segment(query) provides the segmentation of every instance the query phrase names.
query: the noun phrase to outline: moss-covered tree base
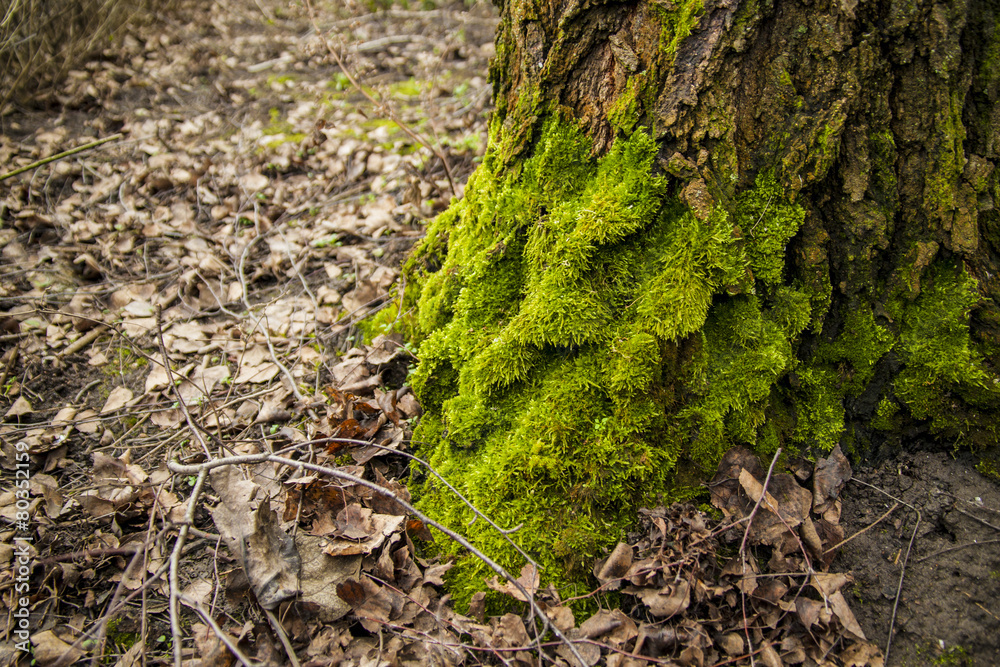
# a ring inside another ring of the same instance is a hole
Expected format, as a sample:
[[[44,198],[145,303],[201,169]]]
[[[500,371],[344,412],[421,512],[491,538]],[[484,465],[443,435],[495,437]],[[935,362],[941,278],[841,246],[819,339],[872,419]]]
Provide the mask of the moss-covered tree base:
[[[641,505],[689,496],[727,448],[742,443],[766,456],[777,450],[824,451],[839,443],[858,451],[925,433],[973,446],[989,471],[1000,437],[1000,283],[994,278],[1000,253],[999,114],[981,101],[997,95],[998,18],[987,8],[918,3],[916,15],[885,29],[897,6],[888,0],[848,9],[842,4],[719,5],[635,3],[618,13],[570,4],[505,4],[493,74],[498,103],[485,162],[470,180],[465,197],[436,219],[408,265],[407,321],[421,360],[412,381],[426,412],[414,437],[437,470],[502,527],[524,526],[511,537],[543,564],[547,579],[582,582],[597,555],[620,539]],[[419,490],[421,508],[461,530],[512,570],[521,565],[515,549],[446,490],[430,477]],[[483,587],[482,573],[471,562],[456,571],[459,598]],[[944,7],[957,22],[939,35],[916,21]],[[930,99],[912,102],[907,85],[893,90],[892,80],[920,74]],[[929,43],[954,47],[954,63],[918,47]],[[741,106],[751,82],[761,95],[754,115]],[[745,82],[733,87],[721,64],[744,67]],[[604,94],[582,83],[603,74]],[[911,53],[894,48],[904,36],[916,45]],[[820,56],[842,67],[817,65]]]

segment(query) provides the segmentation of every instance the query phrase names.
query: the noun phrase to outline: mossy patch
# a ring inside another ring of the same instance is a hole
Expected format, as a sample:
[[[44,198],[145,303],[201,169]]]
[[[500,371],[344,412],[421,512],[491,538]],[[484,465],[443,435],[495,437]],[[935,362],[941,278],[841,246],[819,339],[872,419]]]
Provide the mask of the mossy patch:
[[[982,354],[970,336],[969,321],[970,312],[980,299],[976,280],[967,273],[961,264],[953,261],[941,261],[932,266],[927,275],[920,296],[905,305],[903,324],[900,328],[900,348],[906,366],[894,382],[895,394],[906,404],[914,418],[930,420],[933,430],[953,437],[966,438],[974,445],[995,445],[1000,438],[1000,428],[995,415],[996,407],[1000,401],[1000,379],[984,365]]]
[[[654,2],[654,8],[661,16],[660,52],[664,55],[668,65],[672,62],[682,41],[690,35],[699,22],[704,12],[704,0],[684,0],[676,3],[671,3],[668,7]]]
[[[676,462],[685,454],[709,469],[731,443],[757,441],[775,382],[795,365],[793,340],[810,322],[812,303],[804,292],[778,287],[784,268],[785,245],[803,221],[803,211],[787,199],[772,175],[762,175],[754,188],[740,196],[732,216],[719,206],[701,220],[669,190],[667,180],[651,173],[657,146],[643,129],[618,139],[608,154],[594,161],[589,141],[571,125],[553,118],[545,122],[532,156],[517,167],[503,167],[505,148],[495,132],[482,167],[470,178],[465,198],[432,222],[424,242],[407,264],[420,358],[412,383],[427,412],[414,437],[422,443],[435,467],[502,527],[524,524],[512,538],[542,562],[550,579],[580,581],[602,550],[621,538],[639,505],[677,494]],[[431,479],[419,489],[420,507],[467,533],[471,512]],[[472,528],[474,543],[514,570],[521,566],[516,553],[497,532],[479,522]],[[471,561],[454,576],[460,599],[483,587],[481,568]],[[741,240],[733,219],[754,232]]]

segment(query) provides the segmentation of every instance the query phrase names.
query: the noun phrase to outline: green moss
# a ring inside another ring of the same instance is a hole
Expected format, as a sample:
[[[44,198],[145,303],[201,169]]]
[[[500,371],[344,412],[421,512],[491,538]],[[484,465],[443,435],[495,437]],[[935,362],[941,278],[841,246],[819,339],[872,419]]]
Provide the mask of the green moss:
[[[995,445],[1000,439],[1000,428],[993,414],[1000,396],[1000,379],[984,365],[982,355],[970,337],[969,322],[970,311],[980,300],[976,280],[968,274],[959,262],[941,261],[934,264],[928,272],[926,283],[919,296],[905,306],[903,323],[900,329],[900,350],[907,365],[894,382],[895,394],[906,404],[914,418],[930,420],[933,431],[957,437],[968,437],[987,445]]]
[[[899,412],[901,407],[898,402],[888,397],[883,397],[879,403],[877,408],[875,417],[871,420],[871,426],[877,430],[888,431],[894,430],[899,426],[895,417]]]
[[[628,80],[624,89],[612,105],[607,114],[608,119],[612,126],[624,134],[629,134],[639,120],[640,110],[639,94],[645,87],[645,77],[638,75],[632,75]]]
[[[423,443],[433,465],[501,526],[525,525],[513,538],[541,561],[548,580],[581,581],[598,555],[619,540],[641,504],[676,495],[691,485],[676,476],[675,467],[681,455],[689,456],[698,470],[711,467],[730,443],[761,441],[776,450],[778,433],[767,428],[766,414],[775,382],[794,365],[793,341],[811,320],[811,297],[791,288],[776,288],[768,298],[730,291],[757,292],[751,273],[758,275],[760,289],[781,281],[786,243],[802,222],[802,209],[787,200],[772,177],[762,175],[754,189],[740,196],[737,216],[759,223],[750,241],[741,241],[727,212],[718,207],[703,221],[667,191],[666,180],[651,174],[657,147],[643,129],[618,139],[604,158],[592,160],[590,142],[572,126],[553,118],[544,122],[532,156],[518,165],[506,165],[505,129],[496,125],[483,164],[470,180],[463,200],[437,218],[406,268],[412,288],[406,302],[415,305],[419,362],[412,384],[427,412],[414,437]],[[418,489],[420,507],[468,534],[469,511],[431,480]],[[478,521],[471,530],[476,544],[514,570],[521,566],[516,554],[500,535]],[[459,600],[482,588],[482,567],[470,560],[455,571],[453,584]]]
[[[877,362],[894,347],[896,338],[890,330],[876,323],[873,312],[867,304],[859,303],[846,310],[841,333],[835,340],[823,343],[819,348],[814,361],[839,369],[838,375],[847,393],[852,396],[859,396],[872,379]]]
[[[135,623],[129,620],[125,622],[120,618],[116,618],[109,621],[107,625],[107,636],[112,645],[124,653],[134,646],[140,639],[140,634],[134,631],[130,632],[121,630],[121,625],[126,625],[134,627]]]
[[[659,49],[665,59],[664,66],[671,64],[675,57],[680,43],[687,38],[698,24],[704,12],[704,0],[683,0],[671,5],[673,9],[668,9],[664,6],[656,3],[653,4],[655,11],[660,14],[661,22],[661,33],[659,43]]]
[[[410,79],[394,83],[389,86],[389,92],[392,97],[418,97],[422,91],[423,87],[419,81],[411,77]]]
[[[965,128],[962,120],[963,96],[955,92],[952,96],[948,112],[939,114],[935,121],[939,143],[931,158],[932,162],[926,176],[923,196],[925,209],[943,223],[950,224],[952,213],[957,207],[957,193],[965,159],[963,144],[965,137]]]
[[[776,179],[773,172],[762,172],[757,176],[756,187],[744,193],[738,198],[737,215],[740,227],[746,240],[747,256],[754,276],[768,285],[779,285],[782,281],[785,246],[798,230],[806,216],[804,210],[796,204],[786,201],[784,191]]]

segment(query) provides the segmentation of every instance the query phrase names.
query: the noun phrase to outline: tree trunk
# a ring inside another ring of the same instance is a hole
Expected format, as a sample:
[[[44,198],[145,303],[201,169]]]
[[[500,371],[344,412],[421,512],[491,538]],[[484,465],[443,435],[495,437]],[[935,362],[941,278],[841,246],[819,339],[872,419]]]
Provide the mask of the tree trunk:
[[[990,473],[1000,435],[1000,169],[1000,4],[994,1],[876,0],[646,0],[618,4],[567,0],[504,0],[492,74],[496,106],[487,154],[461,200],[438,218],[409,264],[412,330],[420,345],[414,385],[426,411],[416,436],[436,467],[502,528],[525,524],[513,537],[560,579],[586,572],[596,554],[619,539],[642,503],[688,497],[729,446],[747,444],[761,453],[825,451],[839,444],[858,453],[901,446],[925,435],[970,445]],[[431,477],[420,490],[424,507],[464,528],[472,516]],[[471,529],[477,542],[516,568],[517,556],[498,533],[479,521]],[[482,586],[473,567],[458,588]]]

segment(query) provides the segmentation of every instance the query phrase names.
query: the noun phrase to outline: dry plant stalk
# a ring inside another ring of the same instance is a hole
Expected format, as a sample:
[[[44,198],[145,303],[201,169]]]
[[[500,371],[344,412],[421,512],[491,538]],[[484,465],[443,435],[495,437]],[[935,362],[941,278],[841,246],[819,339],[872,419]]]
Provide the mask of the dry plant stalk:
[[[138,19],[168,10],[172,2],[155,2],[151,0],[6,0],[0,18],[0,110],[10,102],[29,103],[40,88],[56,83],[88,57],[102,48],[125,25]]]

